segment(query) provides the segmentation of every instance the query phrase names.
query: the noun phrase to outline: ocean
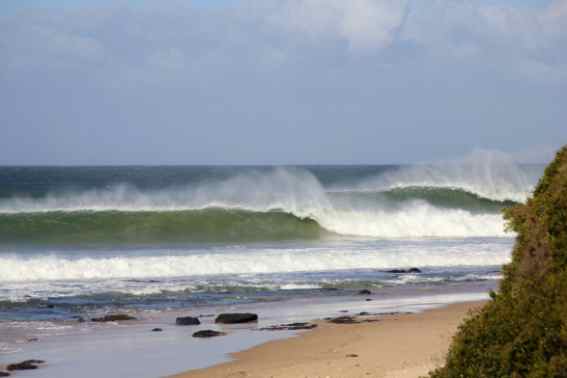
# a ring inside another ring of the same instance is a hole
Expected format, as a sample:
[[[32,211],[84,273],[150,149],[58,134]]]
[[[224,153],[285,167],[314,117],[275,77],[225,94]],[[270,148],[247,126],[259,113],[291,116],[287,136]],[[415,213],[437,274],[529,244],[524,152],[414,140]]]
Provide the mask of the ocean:
[[[192,308],[214,304],[253,303],[323,295],[350,295],[363,288],[378,292],[394,287],[449,286],[456,283],[498,281],[502,265],[509,261],[514,235],[506,231],[501,210],[526,199],[542,172],[543,166],[520,166],[499,155],[479,153],[457,161],[426,165],[318,166],[226,166],[0,167],[0,321],[68,320],[94,313],[124,309],[159,310]],[[391,273],[393,269],[419,268],[422,273]]]
[[[51,361],[39,376],[130,376],[152,377],[210,365],[226,360],[226,354],[282,336],[232,329],[233,336],[214,341],[198,357],[188,360],[177,353],[180,348],[198,348],[182,328],[170,328],[178,314],[204,315],[227,311],[260,312],[260,327],[290,321],[304,321],[349,311],[417,311],[451,302],[482,299],[497,286],[503,264],[509,262],[515,234],[507,232],[501,210],[527,199],[544,169],[539,165],[518,165],[503,155],[479,152],[460,160],[418,165],[306,166],[206,166],[0,167],[0,364],[32,357]],[[127,312],[143,320],[126,328],[78,321],[113,312]],[[158,358],[168,352],[168,367],[165,371]],[[166,328],[163,336],[152,335],[151,327]],[[210,317],[203,317],[203,327],[215,327]],[[371,292],[370,299],[357,295],[364,288]],[[142,364],[138,359],[142,349],[146,358]]]

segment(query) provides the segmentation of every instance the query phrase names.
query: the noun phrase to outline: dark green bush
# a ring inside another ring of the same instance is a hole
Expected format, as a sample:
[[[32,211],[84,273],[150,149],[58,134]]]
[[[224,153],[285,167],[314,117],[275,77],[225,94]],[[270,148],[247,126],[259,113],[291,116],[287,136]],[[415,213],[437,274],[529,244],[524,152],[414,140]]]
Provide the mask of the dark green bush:
[[[509,228],[518,233],[511,263],[504,267],[504,276],[497,293],[492,293],[490,302],[477,313],[472,315],[463,323],[454,339],[446,360],[445,366],[431,373],[430,378],[496,378],[513,377],[540,378],[567,377],[567,145],[557,153],[556,158],[546,169],[531,198],[524,204],[505,210],[505,216]]]

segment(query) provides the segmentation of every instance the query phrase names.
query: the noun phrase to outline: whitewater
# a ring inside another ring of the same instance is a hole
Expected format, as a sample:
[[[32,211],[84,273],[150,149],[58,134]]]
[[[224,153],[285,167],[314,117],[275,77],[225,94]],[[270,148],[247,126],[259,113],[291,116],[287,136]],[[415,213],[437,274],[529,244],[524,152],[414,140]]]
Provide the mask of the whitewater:
[[[206,167],[0,167],[0,316],[8,319],[35,318],[38,308],[54,317],[66,319],[89,309],[110,306],[152,306],[158,309],[171,304],[193,306],[197,303],[254,301],[300,295],[309,295],[332,288],[334,293],[350,293],[356,289],[416,285],[450,285],[458,282],[498,280],[501,266],[509,261],[513,235],[506,230],[502,210],[528,198],[543,168],[539,166],[520,166],[501,153],[479,151],[459,160],[407,166]],[[419,267],[421,274],[393,273],[389,270]],[[44,309],[56,303],[57,310]]]

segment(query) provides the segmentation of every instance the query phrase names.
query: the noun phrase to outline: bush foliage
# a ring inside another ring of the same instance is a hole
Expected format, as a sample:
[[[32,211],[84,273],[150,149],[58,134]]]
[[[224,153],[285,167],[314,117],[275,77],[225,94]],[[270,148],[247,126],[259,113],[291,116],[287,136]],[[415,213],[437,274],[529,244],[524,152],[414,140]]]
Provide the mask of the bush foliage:
[[[478,312],[472,315],[463,323],[454,339],[446,360],[445,366],[431,373],[430,378],[490,378],[519,377],[536,378],[567,377],[567,145],[557,153],[555,159],[546,169],[531,198],[524,204],[505,210],[505,216],[509,228],[517,233],[517,237],[511,263],[504,267],[504,276],[498,293],[491,292],[492,300]]]

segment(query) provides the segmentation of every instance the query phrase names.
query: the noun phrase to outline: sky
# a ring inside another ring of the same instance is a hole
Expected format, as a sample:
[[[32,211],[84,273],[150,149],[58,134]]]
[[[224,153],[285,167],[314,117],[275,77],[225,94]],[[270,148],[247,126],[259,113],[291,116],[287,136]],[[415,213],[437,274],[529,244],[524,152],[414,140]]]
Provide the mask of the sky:
[[[217,164],[367,164],[423,162],[462,156],[477,148],[507,152],[519,161],[541,162],[549,159],[553,150],[567,142],[567,0],[265,0],[0,0],[0,165]]]

